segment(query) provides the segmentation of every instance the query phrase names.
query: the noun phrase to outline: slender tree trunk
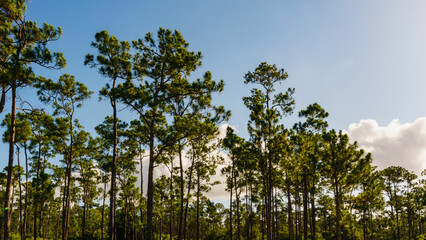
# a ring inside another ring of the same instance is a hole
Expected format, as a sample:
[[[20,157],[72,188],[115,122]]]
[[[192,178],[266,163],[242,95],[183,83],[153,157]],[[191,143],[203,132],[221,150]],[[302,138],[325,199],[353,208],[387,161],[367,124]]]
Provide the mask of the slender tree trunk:
[[[267,199],[266,197],[267,203],[266,213],[267,227],[267,240],[272,240],[272,161],[271,156],[268,156],[268,175],[267,194]]]
[[[33,196],[34,215],[34,240],[37,240],[38,227],[37,226],[37,217],[38,213],[37,212],[39,204],[40,199],[38,196],[37,198],[35,194]],[[40,179],[40,171],[41,153],[41,140],[39,135],[38,150],[38,154],[36,172],[36,178],[37,180]],[[35,192],[39,187],[43,187],[36,184],[35,187]]]
[[[263,192],[264,196],[263,197],[262,216],[261,226],[262,230],[262,238],[263,240],[265,239],[265,235],[267,235],[267,229],[266,222],[267,214],[268,196],[268,191],[267,178],[268,178],[267,174],[267,170],[264,169],[263,172],[263,178],[262,176],[263,182]]]
[[[56,226],[56,230],[55,239],[59,239],[59,235],[60,223],[60,215],[58,212],[57,217]],[[60,198],[62,197],[61,195]]]
[[[45,232],[45,223],[44,212],[45,208],[44,199],[42,199],[42,203],[39,205],[41,205],[40,208],[40,235],[43,239],[44,238]]]
[[[66,172],[67,176],[66,176],[68,180],[67,179],[66,193],[65,212],[63,222],[63,229],[62,240],[66,240],[68,239],[69,231],[69,221],[70,217],[71,201],[71,191],[72,169],[73,147],[74,142],[73,133],[73,119],[71,116],[70,121],[70,139],[69,154],[67,162],[67,170]]]
[[[11,190],[12,194],[11,199],[11,206],[14,206],[15,194],[15,187],[16,186],[12,185],[12,189]],[[9,216],[9,220],[11,221],[13,213],[13,207],[9,210],[11,210]]]
[[[308,190],[307,181],[307,177],[304,173],[303,178],[303,223],[304,239],[307,240],[308,238],[308,199]]]
[[[116,215],[116,179],[117,157],[117,144],[118,144],[117,140],[118,136],[117,131],[117,103],[115,97],[111,96],[111,104],[113,108],[113,150],[111,176],[111,183],[110,198],[109,229],[109,239],[111,240],[115,240],[116,238],[115,213]],[[111,88],[115,89],[116,79],[114,79],[113,82],[113,87]]]
[[[47,226],[50,226],[51,216],[51,208],[49,208],[47,220]],[[44,238],[48,238],[46,237],[47,235],[47,231],[45,231],[45,235]]]
[[[158,239],[162,239],[162,234],[163,228],[162,230],[163,224],[162,217],[160,217],[160,238]]]
[[[279,239],[279,217],[278,204],[277,197],[278,193],[276,193],[277,190],[275,190],[275,196],[274,195],[275,202],[274,200],[275,204],[275,221],[276,239]]]
[[[299,234],[300,236],[300,228],[299,230],[300,225],[299,218],[300,208],[299,193],[298,189],[298,185],[296,185],[295,190],[295,224],[295,238],[298,240],[300,239]]]
[[[419,225],[418,223],[419,233],[420,235],[423,234],[422,221],[422,212],[420,206],[418,209],[419,222],[418,220]]]
[[[27,146],[25,142],[24,144],[24,149],[26,165],[26,174],[25,191],[25,196],[24,213],[24,224],[23,235],[23,239],[26,239],[27,223],[28,222],[27,217],[28,196],[29,195],[28,188],[28,181],[29,177],[28,168],[28,161],[27,150]]]
[[[233,163],[231,173],[231,179],[230,196],[230,206],[229,221],[230,231],[229,235],[229,239],[232,240],[233,234],[233,224],[232,217],[232,208],[233,200],[232,202],[233,192],[233,185],[234,171],[234,161]]]
[[[150,129],[149,142],[149,148],[150,154],[149,152],[150,157],[149,161],[148,178],[148,182],[147,203],[147,240],[152,240],[153,222],[152,223],[153,213],[153,203],[154,185],[153,181],[154,159],[154,139],[155,135],[153,121],[151,121]]]
[[[192,180],[193,170],[195,159],[193,159],[190,169],[190,172],[188,182],[187,199],[185,209],[184,218],[183,235],[184,239],[186,240],[187,219],[187,216],[189,204],[190,197],[189,199],[191,189],[192,187]]]
[[[336,238],[337,240],[341,240],[342,238],[341,234],[340,217],[341,219],[340,212],[340,192],[336,181],[335,183],[335,202],[336,220]]]
[[[170,209],[169,229],[170,240],[173,239],[174,232],[173,231],[174,226],[173,226],[174,208],[174,198],[173,181],[173,171],[174,173],[173,166],[173,157],[171,160],[171,164],[170,175],[171,173],[170,180],[170,190],[171,194]]]
[[[184,215],[184,174],[182,158],[182,146],[180,142],[179,141],[178,146],[179,161],[180,169],[180,216],[179,223],[178,236],[178,240],[181,240],[182,238],[182,231]]]
[[[394,192],[395,196],[395,208],[396,216],[397,232],[397,239],[399,240],[401,236],[400,233],[399,215],[399,209],[397,196],[396,191]]]
[[[245,182],[245,210],[248,217],[245,220],[245,229],[244,227],[245,232],[245,236],[244,236],[246,240],[250,239],[249,238],[249,221],[250,217],[248,197],[248,186],[249,184],[246,177]]]
[[[19,152],[19,148],[17,152],[17,157],[19,172],[19,176],[18,180],[19,186],[19,232],[22,240],[24,240],[23,236],[24,236],[23,232],[24,226],[23,228],[22,211],[22,194],[21,177],[22,175],[20,161]]]
[[[363,233],[363,240],[366,240],[367,238],[367,224],[366,219],[367,221],[366,216],[366,205],[365,200],[362,205],[363,205],[362,216]],[[363,186],[363,193],[365,193],[365,186]]]
[[[86,234],[85,229],[86,231],[86,204],[87,206],[86,199],[87,201],[86,186],[85,188],[83,184],[83,211],[82,228],[82,239],[85,240],[86,238],[85,239]]]
[[[236,209],[237,225],[237,239],[240,240],[241,238],[241,234],[240,227],[241,229],[240,220],[240,213],[239,209],[240,205],[238,189],[236,186],[235,190],[236,194]]]
[[[128,212],[128,208],[127,197],[125,197],[124,202],[125,207],[124,208],[124,238],[122,239],[127,239],[128,234],[127,233],[128,229],[127,225],[128,225],[127,221],[128,222],[127,216]]]
[[[101,240],[105,239],[104,238],[103,234],[104,232],[104,218],[105,206],[106,190],[106,184],[107,182],[105,178],[104,184],[103,201],[102,205],[101,218]]]
[[[140,159],[139,157],[141,169],[140,171],[141,179],[141,183],[140,187],[141,191],[141,198],[142,198],[140,202],[142,203],[142,201],[144,197],[144,190],[143,183],[144,185],[143,176],[143,158],[141,154],[142,152],[142,147],[143,146],[139,145],[140,155]],[[142,229],[141,234],[141,238],[142,240],[144,239],[143,228],[144,217],[143,212],[143,207],[141,203],[140,205],[140,218]]]
[[[135,201],[133,198],[133,205],[132,203],[133,207],[133,240],[137,240],[137,236],[136,221],[136,210]]]
[[[254,239],[253,238],[253,208],[252,193],[253,189],[252,189],[253,187],[251,182],[250,185],[250,213],[250,240]]]
[[[236,209],[237,227],[237,239],[240,240],[240,221],[239,204],[239,196],[237,183],[237,179],[235,169],[235,164],[233,160],[232,170],[233,180],[233,186],[235,190],[236,204]]]
[[[288,220],[289,238],[290,240],[294,240],[294,235],[293,218],[293,213],[291,199],[290,184],[287,173],[286,171],[286,182],[287,198],[287,202],[288,208],[287,206],[288,216]]]
[[[200,189],[200,173],[198,167],[197,168],[197,197],[196,210],[197,208],[196,215],[196,240],[199,240],[199,211]]]
[[[273,197],[272,196],[271,203],[272,203],[271,208],[272,212],[271,212],[272,232],[272,239],[275,240],[276,240],[276,233],[275,229],[276,231],[275,218],[276,214],[275,209],[275,202],[274,193],[274,189],[272,189],[272,193]]]
[[[16,87],[17,89],[16,81],[13,81],[11,86],[12,96],[11,122],[10,128],[9,143],[9,157],[7,169],[7,179],[5,196],[4,209],[4,240],[9,240],[10,228],[10,216],[9,218],[10,210],[10,200],[12,186],[13,176],[14,149],[15,141],[15,127],[16,123],[15,119],[16,115]],[[18,55],[19,57],[19,52]]]
[[[312,234],[311,235],[311,239],[314,240],[316,239],[316,215],[315,198],[315,178],[312,182],[311,193],[311,229]]]

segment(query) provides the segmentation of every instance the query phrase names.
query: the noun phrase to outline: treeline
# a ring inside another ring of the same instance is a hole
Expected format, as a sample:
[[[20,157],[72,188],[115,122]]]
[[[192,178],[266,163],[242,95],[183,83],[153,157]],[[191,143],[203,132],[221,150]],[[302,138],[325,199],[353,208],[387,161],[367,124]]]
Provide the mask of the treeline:
[[[426,231],[426,183],[403,167],[392,167],[379,171],[372,165],[371,155],[362,151],[343,131],[328,130],[327,112],[316,103],[299,112],[300,122],[291,127],[283,126],[281,119],[294,111],[293,87],[278,93],[274,88],[286,80],[288,74],[274,65],[263,63],[244,76],[245,83],[254,85],[250,96],[242,98],[250,113],[248,125],[249,139],[241,138],[228,126],[225,138],[219,138],[219,126],[229,119],[231,113],[222,106],[215,106],[211,100],[224,89],[224,81],[214,81],[210,71],[195,79],[190,75],[201,66],[201,53],[189,51],[187,43],[178,31],[159,29],[155,37],[149,32],[144,38],[129,42],[119,40],[105,31],[97,33],[92,43],[93,51],[86,56],[84,64],[97,71],[107,82],[99,94],[103,101],[103,108],[110,109],[110,115],[92,131],[86,131],[78,119],[80,108],[94,93],[72,75],[64,74],[57,80],[46,79],[32,71],[35,65],[49,70],[65,68],[66,61],[61,52],[52,52],[48,47],[49,42],[59,40],[62,29],[45,24],[41,27],[25,18],[26,0],[1,0],[0,5],[0,85],[2,89],[0,113],[10,104],[10,110],[2,121],[4,142],[9,144],[8,165],[0,175],[0,197],[4,204],[1,214],[1,239],[180,239],[293,239],[423,239]],[[229,193],[229,206],[211,201],[205,196],[218,181],[213,180],[220,174]],[[33,88],[44,107],[39,109],[17,95],[20,88]],[[137,114],[137,119],[127,122],[120,120],[119,105]],[[159,166],[168,170],[166,174],[154,177],[154,169]],[[144,176],[143,159],[148,159],[148,176]]]

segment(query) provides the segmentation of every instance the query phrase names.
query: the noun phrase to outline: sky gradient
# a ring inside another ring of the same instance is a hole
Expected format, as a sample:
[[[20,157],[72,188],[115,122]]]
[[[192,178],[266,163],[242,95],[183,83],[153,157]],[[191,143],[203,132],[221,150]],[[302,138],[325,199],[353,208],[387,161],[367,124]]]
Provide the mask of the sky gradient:
[[[95,92],[93,96],[76,115],[89,132],[112,112],[106,101],[98,102],[98,91],[107,82],[95,70],[83,65],[84,57],[87,53],[97,53],[90,46],[96,32],[106,30],[121,40],[134,40],[142,37],[148,32],[156,33],[159,27],[179,30],[189,43],[189,50],[203,52],[203,67],[190,77],[194,78],[201,77],[204,71],[211,71],[214,79],[225,81],[225,91],[219,96],[215,96],[215,103],[223,105],[233,113],[228,124],[234,126],[242,136],[247,137],[246,126],[249,114],[241,99],[250,94],[251,86],[244,85],[244,74],[255,69],[262,60],[285,69],[290,77],[277,90],[282,90],[291,87],[295,88],[296,112],[317,101],[330,115],[328,120],[331,128],[350,130],[350,125],[369,119],[379,126],[386,126],[396,118],[402,123],[414,124],[417,119],[426,116],[426,26],[426,1],[367,0],[357,1],[239,1],[205,1],[189,0],[185,1],[99,0],[82,1],[34,0],[28,4],[27,19],[36,21],[40,24],[45,22],[62,28],[64,37],[49,45],[52,50],[62,51],[67,59],[67,68],[60,71],[49,71],[36,68],[37,73],[55,80],[63,73],[75,75],[77,80],[82,82]],[[24,99],[36,102],[35,90],[26,89],[20,92]],[[2,154],[0,161],[4,167],[7,157],[7,145],[3,143],[0,147]],[[123,109],[118,115],[128,121],[136,116]],[[290,127],[298,120],[295,114],[283,121]],[[8,100],[5,112],[11,111]]]

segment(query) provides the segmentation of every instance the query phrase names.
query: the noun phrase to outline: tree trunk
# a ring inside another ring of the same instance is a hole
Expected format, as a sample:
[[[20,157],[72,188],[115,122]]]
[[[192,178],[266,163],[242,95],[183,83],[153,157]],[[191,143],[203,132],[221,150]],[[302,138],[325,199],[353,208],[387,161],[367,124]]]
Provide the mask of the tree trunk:
[[[186,240],[186,233],[187,219],[187,215],[188,211],[189,203],[190,198],[189,197],[192,186],[192,178],[194,163],[195,160],[193,159],[190,169],[190,173],[188,181],[187,199],[185,209],[184,218],[183,235],[184,239]]]
[[[250,239],[252,240],[254,238],[253,233],[254,235],[253,230],[253,223],[254,225],[253,216],[253,204],[252,197],[253,187],[251,182],[250,184]]]
[[[127,216],[128,212],[128,208],[127,197],[125,197],[124,202],[125,207],[124,208],[124,232],[123,230],[124,234],[124,238],[122,239],[127,239],[128,234],[127,233],[128,229],[127,225],[128,225],[127,221],[128,222]]]
[[[143,146],[139,145],[140,155],[140,161],[141,171],[140,169],[141,179],[141,198],[142,198],[140,202],[142,203],[144,191],[143,182],[143,158],[141,154],[142,152],[142,147]],[[142,229],[141,238],[142,240],[144,239],[143,228],[143,224],[144,220],[142,204],[140,204],[140,217]]]
[[[196,213],[196,240],[199,240],[199,208],[200,190],[200,175],[198,167],[197,168],[197,194]]]
[[[67,168],[66,175],[67,181],[66,192],[66,196],[65,209],[63,223],[63,229],[62,240],[68,240],[69,228],[70,211],[71,207],[71,191],[72,169],[73,147],[74,142],[73,141],[73,120],[71,116],[70,121],[70,139],[69,154],[67,162]]]
[[[230,196],[230,205],[229,222],[230,228],[229,239],[232,240],[233,233],[232,216],[232,203],[233,189],[233,185],[234,171],[234,161],[233,163],[231,173],[231,179]]]
[[[267,227],[267,240],[272,240],[272,161],[271,156],[268,156],[268,175],[267,194],[267,199],[266,197],[267,203],[266,213]]]
[[[312,234],[311,235],[311,239],[314,240],[316,239],[316,215],[315,198],[315,177],[312,182],[311,193],[311,229]]]
[[[395,208],[396,217],[397,231],[397,239],[399,240],[400,238],[400,232],[399,215],[399,211],[398,200],[395,188],[394,186],[394,192]]]
[[[105,206],[106,190],[106,184],[107,182],[105,178],[104,184],[103,201],[101,215],[101,240],[105,239],[104,238],[103,234],[104,228],[104,218]]]
[[[40,224],[39,222],[40,228],[40,235],[43,239],[44,238],[45,230],[44,211],[45,203],[44,205],[44,201],[43,199],[40,207]]]
[[[340,217],[341,219],[340,212],[340,192],[336,181],[335,186],[335,202],[336,220],[336,238],[337,240],[341,240],[342,238],[341,234]]]
[[[28,161],[27,150],[27,146],[25,142],[24,144],[24,149],[26,165],[26,175],[25,192],[25,196],[24,213],[24,224],[23,235],[23,239],[26,239],[27,223],[28,222],[27,217],[28,196],[29,195],[28,188],[28,180],[29,176],[28,169]]]
[[[85,228],[86,224],[86,201],[87,199],[86,188],[83,184],[83,211],[82,228],[82,239],[85,240],[86,232],[85,234],[86,226]]]
[[[0,113],[2,113],[4,109],[6,97],[6,87],[2,86],[2,92],[0,102]]]
[[[289,238],[290,240],[294,240],[294,231],[293,222],[293,218],[292,211],[293,213],[291,201],[290,184],[287,172],[286,173],[286,182],[287,198],[287,202],[288,208],[287,206],[288,216],[288,220]]]
[[[19,176],[18,180],[19,186],[19,232],[22,240],[26,240],[22,237],[24,236],[23,232],[24,226],[23,228],[22,210],[22,194],[21,177],[22,175],[20,161],[19,153],[19,149],[18,148],[17,155],[17,159],[19,171]]]
[[[16,87],[17,89],[16,81],[13,81],[11,86],[12,94],[12,99],[11,120],[9,140],[9,157],[7,169],[7,179],[5,196],[4,209],[4,240],[9,240],[10,228],[10,216],[9,218],[10,210],[10,200],[13,177],[13,168],[14,156],[15,134],[15,127],[16,123],[15,119],[16,115]]]
[[[117,131],[117,108],[116,110],[117,105],[116,101],[114,97],[111,97],[111,104],[113,108],[113,159],[111,175],[111,184],[110,197],[109,228],[109,239],[111,240],[115,240],[116,238],[115,214],[116,212],[116,179],[117,157],[117,143],[118,145],[117,138],[118,138]],[[116,78],[113,81],[113,89],[115,89]]]
[[[241,235],[240,228],[241,228],[240,223],[240,214],[239,209],[240,205],[239,198],[238,188],[236,186],[235,190],[236,194],[236,209],[237,225],[237,239],[239,240],[241,239]]]
[[[133,240],[137,240],[137,236],[136,223],[136,210],[135,201],[134,199],[132,200],[133,204],[132,202],[133,210]]]
[[[152,223],[153,213],[153,203],[154,185],[153,181],[154,159],[154,125],[153,120],[150,127],[149,145],[150,157],[149,161],[148,178],[148,182],[147,203],[147,240],[152,240],[153,222]]]
[[[33,195],[34,214],[34,240],[37,240],[37,233],[38,229],[37,224],[37,217],[38,213],[37,213],[39,201],[40,199],[36,197],[36,194]],[[38,144],[38,154],[36,172],[36,179],[39,179],[40,177],[40,170],[41,152],[41,140],[39,135]],[[37,190],[38,187],[42,187],[38,185],[36,185],[35,187],[36,189],[34,190]]]
[[[180,142],[179,141],[178,146],[179,161],[180,167],[180,216],[178,234],[178,240],[181,240],[182,238],[182,231],[184,215],[184,174],[182,158],[182,146]]]
[[[170,212],[169,227],[169,231],[170,239],[173,239],[174,232],[173,231],[174,226],[173,225],[174,209],[173,205],[174,203],[174,199],[173,182],[173,171],[174,173],[173,166],[173,157],[171,160],[171,164],[170,175],[171,173],[170,182],[170,192],[171,196],[170,207]]]
[[[58,212],[57,217],[56,226],[56,230],[55,239],[59,239],[59,235],[60,223],[60,215]],[[62,197],[61,195],[60,198]]]
[[[308,238],[308,199],[308,192],[307,181],[307,177],[304,173],[303,178],[303,223],[304,239],[307,240]]]

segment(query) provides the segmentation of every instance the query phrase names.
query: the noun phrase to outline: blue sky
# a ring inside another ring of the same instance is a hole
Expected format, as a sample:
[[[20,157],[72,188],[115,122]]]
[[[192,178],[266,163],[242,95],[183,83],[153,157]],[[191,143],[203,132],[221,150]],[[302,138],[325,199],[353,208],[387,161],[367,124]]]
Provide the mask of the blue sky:
[[[394,119],[410,123],[426,114],[426,11],[426,1],[363,0],[357,1],[286,1],[282,0],[254,1],[243,0],[227,1],[220,0],[212,1],[188,0],[181,1],[109,0],[72,1],[58,0],[33,0],[28,4],[27,19],[34,20],[41,24],[45,22],[62,28],[64,37],[50,45],[51,49],[63,52],[67,60],[67,68],[60,71],[36,70],[41,75],[55,79],[64,73],[75,75],[77,80],[87,85],[95,94],[78,113],[78,117],[87,130],[92,130],[106,115],[111,114],[110,105],[104,101],[98,102],[98,90],[107,83],[96,71],[83,65],[84,57],[87,53],[96,53],[89,45],[97,31],[107,30],[121,40],[131,40],[143,37],[149,31],[155,33],[159,27],[179,30],[190,45],[190,50],[203,52],[203,67],[191,77],[200,77],[204,71],[210,70],[215,79],[223,79],[226,85],[224,92],[215,99],[216,104],[221,104],[232,111],[232,117],[228,124],[235,126],[243,136],[247,136],[246,127],[249,112],[244,107],[241,97],[249,95],[251,86],[244,86],[243,75],[252,70],[263,60],[288,71],[289,79],[276,90],[296,87],[296,112],[311,103],[317,102],[330,113],[329,123],[331,128],[347,129],[350,124],[359,122],[363,119],[372,119],[380,125],[386,125]],[[35,90],[26,89],[20,92],[24,99],[35,101]],[[7,160],[7,144],[0,145],[2,164]],[[119,113],[126,119],[131,119],[132,115],[126,109]],[[299,119],[294,116],[284,121],[290,126]],[[10,111],[7,104],[5,111]]]

